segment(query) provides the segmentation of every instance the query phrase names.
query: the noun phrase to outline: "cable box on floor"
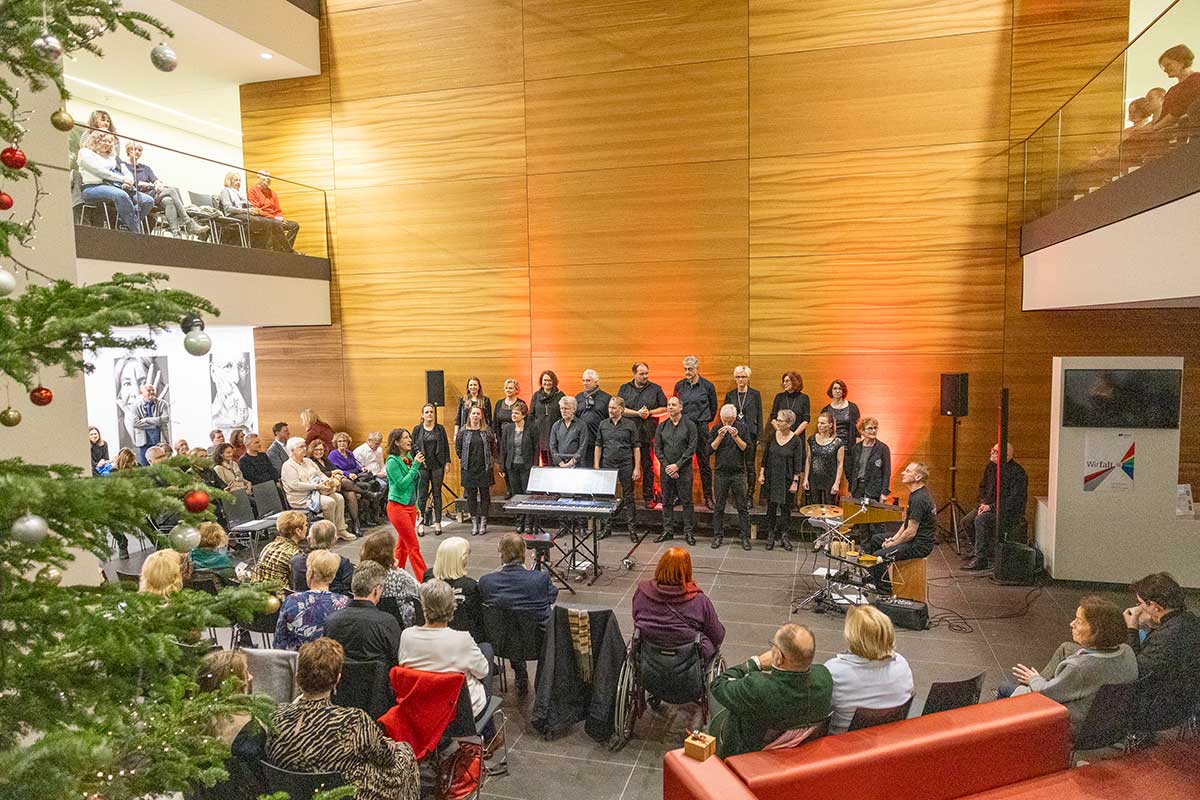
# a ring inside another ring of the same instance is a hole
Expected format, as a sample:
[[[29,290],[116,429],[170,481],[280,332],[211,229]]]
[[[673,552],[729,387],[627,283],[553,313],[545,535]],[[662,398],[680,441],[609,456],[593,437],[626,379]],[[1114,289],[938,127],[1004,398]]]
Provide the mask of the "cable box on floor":
[[[910,630],[923,630],[927,628],[929,620],[928,608],[925,603],[899,598],[880,598],[873,603],[877,608],[890,618],[895,626]]]

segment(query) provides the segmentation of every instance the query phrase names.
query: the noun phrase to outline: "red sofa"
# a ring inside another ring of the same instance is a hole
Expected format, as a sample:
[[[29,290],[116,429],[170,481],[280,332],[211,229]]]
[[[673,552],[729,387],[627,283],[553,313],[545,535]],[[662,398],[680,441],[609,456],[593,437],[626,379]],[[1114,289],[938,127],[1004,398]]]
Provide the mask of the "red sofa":
[[[723,760],[713,757],[701,763],[685,756],[680,749],[664,755],[663,800],[794,800],[798,798],[844,797],[856,800],[987,800],[1105,798],[1124,800],[1140,797],[1168,800],[1200,797],[1200,770],[1195,765],[1200,749],[1195,743],[1155,747],[1133,755],[1070,770],[1069,720],[1065,707],[1038,694],[1029,694],[816,740],[793,749],[750,753]]]

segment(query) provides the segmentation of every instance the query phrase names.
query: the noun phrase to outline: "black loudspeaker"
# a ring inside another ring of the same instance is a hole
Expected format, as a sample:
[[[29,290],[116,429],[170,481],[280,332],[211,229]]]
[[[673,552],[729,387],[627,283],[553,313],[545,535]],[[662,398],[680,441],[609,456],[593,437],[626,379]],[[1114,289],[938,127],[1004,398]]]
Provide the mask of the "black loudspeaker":
[[[1038,583],[1044,571],[1044,556],[1040,550],[1014,541],[1006,541],[1001,544],[993,575],[994,579],[999,583],[1007,585],[1032,586]]]
[[[426,388],[426,403],[439,407],[445,407],[445,395],[444,370],[428,370],[425,372]]]
[[[968,373],[941,373],[941,404],[940,413],[945,416],[964,417],[968,416]]]
[[[928,626],[928,606],[924,603],[900,598],[878,599],[873,605],[889,617],[895,626],[910,630],[925,630]]]

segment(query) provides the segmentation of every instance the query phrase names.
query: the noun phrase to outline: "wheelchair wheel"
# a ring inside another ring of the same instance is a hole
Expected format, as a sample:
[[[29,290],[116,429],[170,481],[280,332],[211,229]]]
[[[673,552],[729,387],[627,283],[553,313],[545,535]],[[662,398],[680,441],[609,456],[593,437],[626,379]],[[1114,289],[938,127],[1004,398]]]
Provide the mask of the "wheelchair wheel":
[[[640,681],[637,659],[626,658],[619,677],[617,688],[613,736],[609,743],[609,749],[615,752],[623,748],[633,736],[634,728],[645,707],[645,697]]]

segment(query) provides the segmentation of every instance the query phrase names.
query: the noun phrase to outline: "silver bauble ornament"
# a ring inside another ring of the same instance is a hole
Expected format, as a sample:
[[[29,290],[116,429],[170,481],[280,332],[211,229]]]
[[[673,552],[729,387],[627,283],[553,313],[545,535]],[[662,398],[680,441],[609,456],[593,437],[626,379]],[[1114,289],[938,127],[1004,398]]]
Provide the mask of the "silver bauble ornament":
[[[36,573],[36,579],[40,582],[56,586],[60,584],[63,578],[63,574],[60,569],[52,565],[47,565]]]
[[[169,536],[170,547],[175,550],[182,553],[187,553],[193,550],[199,545],[200,539],[200,532],[194,527],[185,523],[179,523],[170,531]]]
[[[6,270],[0,269],[0,297],[4,297],[15,291],[17,285],[16,276],[12,273]]]
[[[43,541],[49,533],[48,525],[45,519],[31,513],[26,513],[17,519],[11,526],[11,534],[16,541],[26,544],[37,544]]]
[[[206,354],[210,351],[212,343],[211,339],[208,334],[204,331],[197,328],[190,331],[184,336],[184,346],[186,351],[193,356],[202,356]]]
[[[63,55],[63,48],[60,41],[54,36],[48,33],[44,33],[32,42],[33,49],[43,58],[50,61],[57,61]]]
[[[169,46],[164,43],[160,43],[151,50],[151,62],[156,69],[165,72],[171,72],[175,70],[178,64],[176,53]]]

